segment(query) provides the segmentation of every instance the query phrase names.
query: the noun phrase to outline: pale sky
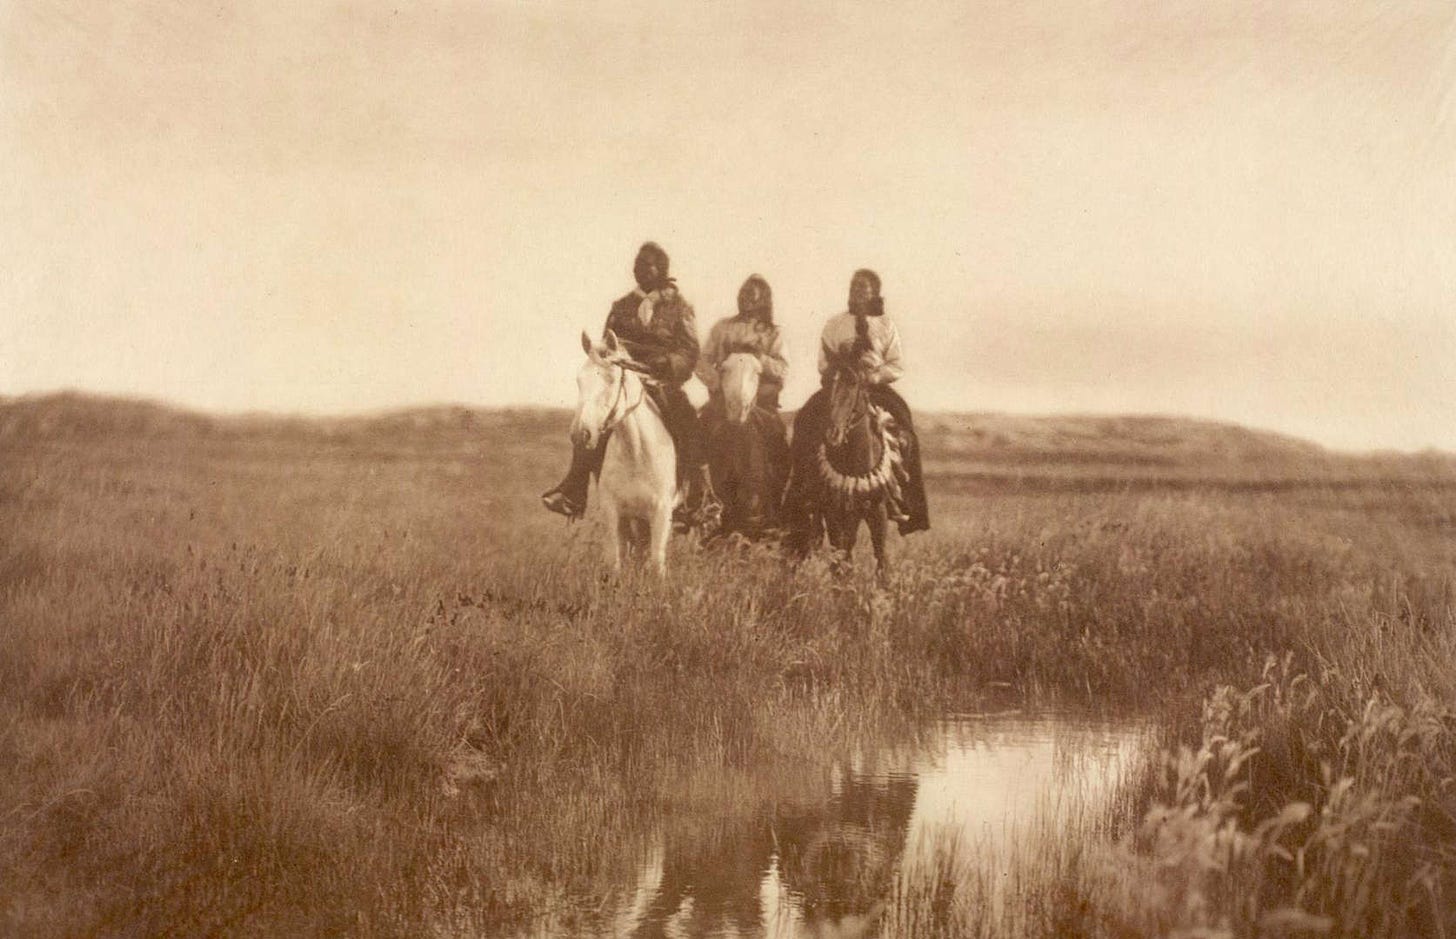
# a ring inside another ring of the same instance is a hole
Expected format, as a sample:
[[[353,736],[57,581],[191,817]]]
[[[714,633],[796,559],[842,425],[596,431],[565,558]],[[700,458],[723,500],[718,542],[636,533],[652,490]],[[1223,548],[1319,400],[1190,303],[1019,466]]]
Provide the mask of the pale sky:
[[[572,405],[581,329],[598,332],[611,301],[631,288],[631,260],[641,240],[659,240],[705,334],[754,271],[771,281],[794,369],[784,405],[797,406],[813,387],[818,328],[842,308],[853,269],[876,268],[907,348],[905,395],[918,410],[1179,414],[1237,421],[1343,447],[1456,448],[1456,8],[1440,2],[1145,0],[929,3],[390,3],[0,0],[0,395],[74,388],[155,398],[202,409],[344,413],[424,403]]]

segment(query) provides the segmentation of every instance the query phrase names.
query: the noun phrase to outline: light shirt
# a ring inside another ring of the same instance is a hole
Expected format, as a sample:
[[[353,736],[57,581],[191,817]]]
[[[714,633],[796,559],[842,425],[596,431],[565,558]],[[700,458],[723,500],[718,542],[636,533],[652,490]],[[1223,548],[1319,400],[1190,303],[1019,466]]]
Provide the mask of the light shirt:
[[[785,345],[779,328],[763,326],[734,316],[717,321],[712,328],[704,345],[696,369],[697,376],[710,391],[716,392],[720,383],[719,368],[727,357],[730,349],[737,351],[745,347],[755,349],[762,365],[762,379],[782,385],[788,368]]]
[[[867,317],[867,334],[872,353],[870,360],[873,365],[867,376],[872,384],[889,384],[902,377],[904,371],[900,336],[897,326],[885,315]],[[821,375],[829,372],[831,355],[845,356],[856,341],[856,318],[846,311],[830,319],[822,331],[818,365]]]

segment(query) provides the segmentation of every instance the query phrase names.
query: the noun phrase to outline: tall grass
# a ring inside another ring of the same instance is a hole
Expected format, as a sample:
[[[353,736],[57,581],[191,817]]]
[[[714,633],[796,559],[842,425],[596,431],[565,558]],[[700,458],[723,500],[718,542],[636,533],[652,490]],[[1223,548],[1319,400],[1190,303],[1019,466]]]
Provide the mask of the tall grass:
[[[549,908],[564,931],[578,927],[570,898],[605,894],[615,870],[648,853],[657,809],[751,764],[806,760],[888,732],[904,736],[945,709],[1008,700],[1100,706],[1160,715],[1173,761],[1124,795],[1126,824],[1115,834],[1089,820],[1088,835],[1038,855],[1041,919],[915,919],[975,883],[965,872],[943,872],[915,912],[903,901],[924,887],[902,883],[885,927],[1066,932],[1399,935],[1450,927],[1456,567],[1448,524],[1456,498],[1450,491],[1392,486],[1290,493],[1149,492],[940,497],[938,532],[903,544],[889,585],[834,577],[823,557],[790,569],[767,548],[708,551],[675,542],[666,583],[637,575],[603,582],[592,525],[565,527],[536,509],[534,491],[559,470],[560,446],[530,419],[506,417],[492,425],[333,435],[289,424],[207,434],[28,438],[7,452],[0,474],[0,932],[33,935],[474,934],[528,926]],[[760,797],[745,783],[739,801],[747,816]]]

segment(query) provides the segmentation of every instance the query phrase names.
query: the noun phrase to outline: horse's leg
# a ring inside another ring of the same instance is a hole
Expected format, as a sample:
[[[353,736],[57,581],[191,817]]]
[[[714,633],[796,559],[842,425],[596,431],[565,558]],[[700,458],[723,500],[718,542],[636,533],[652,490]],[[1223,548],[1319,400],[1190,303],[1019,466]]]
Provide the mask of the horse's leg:
[[[740,478],[736,480],[731,491],[733,508],[731,522],[725,521],[723,526],[725,535],[734,532],[747,536],[749,532],[749,514],[744,501],[752,497],[748,482]]]
[[[639,538],[637,527],[637,521],[633,516],[624,515],[619,518],[618,527],[618,540],[624,565],[630,566],[635,563],[638,554]]]
[[[889,573],[890,565],[886,540],[888,518],[886,504],[882,501],[878,501],[866,517],[869,528],[877,569],[877,578],[882,581],[886,579]]]
[[[722,512],[716,530],[711,533],[706,540],[715,540],[725,537],[737,528],[737,490],[731,481],[724,477],[714,479],[715,491],[722,505]]]
[[[604,548],[605,560],[610,572],[614,575],[620,572],[621,562],[621,548],[624,541],[622,527],[625,520],[620,517],[614,499],[609,497],[600,499],[606,532]]]
[[[634,551],[636,555],[644,564],[647,560],[651,549],[652,531],[652,519],[650,515],[636,517],[633,521],[632,537]]]
[[[852,553],[856,542],[859,519],[847,510],[843,512],[833,511],[826,513],[826,525],[830,543],[837,555],[832,565],[835,574],[846,575],[853,570]]]
[[[665,577],[666,569],[666,549],[671,530],[673,501],[670,496],[659,501],[654,507],[653,514],[649,522],[649,547],[652,566],[659,576]]]

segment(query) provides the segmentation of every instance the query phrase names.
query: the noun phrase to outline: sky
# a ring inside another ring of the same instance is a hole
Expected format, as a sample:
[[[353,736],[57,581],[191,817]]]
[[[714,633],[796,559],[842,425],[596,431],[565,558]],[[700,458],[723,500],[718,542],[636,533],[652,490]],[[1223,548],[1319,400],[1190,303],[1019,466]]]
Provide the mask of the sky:
[[[1456,447],[1456,7],[1447,2],[1177,0],[855,3],[288,2],[0,0],[0,395],[70,389],[153,398],[205,410],[338,414],[448,401],[471,405],[574,404],[581,330],[599,331],[611,301],[631,289],[631,261],[642,240],[661,242],[704,336],[751,272],[769,279],[792,363],[784,405],[797,407],[813,388],[818,329],[843,307],[853,270],[875,268],[907,352],[902,392],[918,411],[1184,414],[1282,431],[1344,449]]]

